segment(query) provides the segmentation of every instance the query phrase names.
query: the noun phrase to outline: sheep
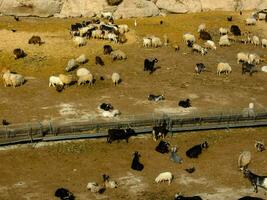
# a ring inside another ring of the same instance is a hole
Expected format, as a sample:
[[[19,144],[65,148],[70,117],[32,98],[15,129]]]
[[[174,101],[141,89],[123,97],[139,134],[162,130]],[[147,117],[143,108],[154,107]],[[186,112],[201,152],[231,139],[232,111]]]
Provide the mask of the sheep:
[[[165,181],[168,181],[169,184],[171,184],[173,177],[172,173],[170,172],[162,172],[164,173],[160,173],[155,179],[156,184],[157,183]]]
[[[58,78],[59,76],[59,78],[62,82],[65,87],[65,85],[68,86],[72,84],[74,80],[72,76],[70,75],[59,74]]]
[[[129,29],[128,25],[124,24],[120,25],[118,25],[118,28],[119,32],[123,34],[129,31]]]
[[[78,85],[87,84],[85,83],[89,82],[89,85],[92,86],[93,84],[93,76],[90,72],[89,74],[82,76],[79,77],[78,81]]]
[[[153,101],[157,102],[162,100],[166,100],[165,99],[164,95],[159,95],[149,94],[148,99],[149,101]]]
[[[194,35],[190,34],[191,33],[187,33],[183,35],[183,40],[186,42],[187,46],[192,47],[193,43],[195,43],[196,40]]]
[[[87,189],[94,193],[103,193],[105,191],[105,187],[97,184],[96,182],[89,182],[87,185]]]
[[[258,16],[258,20],[265,20],[265,19],[267,15],[266,13],[259,13]]]
[[[241,170],[248,167],[249,164],[251,160],[251,155],[250,151],[244,151],[239,155],[238,162],[238,166]]]
[[[230,46],[230,42],[228,36],[229,35],[224,35],[220,37],[219,44],[221,46]]]
[[[217,69],[217,74],[220,76],[221,73],[224,72],[226,73],[224,74],[228,74],[231,73],[232,69],[230,65],[227,63],[222,63],[222,62],[218,64]]]
[[[29,39],[28,44],[39,44],[39,46],[42,44],[40,36],[33,36]]]
[[[261,40],[262,48],[267,48],[267,39],[263,39]]]
[[[112,51],[110,54],[111,57],[113,61],[116,60],[122,60],[127,59],[127,57],[125,53],[123,51],[119,50],[114,50],[116,51]]]
[[[56,85],[59,85],[64,86],[64,84],[58,76],[50,76],[49,79],[49,87],[54,86],[52,87],[56,87]]]
[[[152,47],[156,47],[154,48],[161,47],[162,46],[162,42],[161,42],[160,38],[153,36],[152,38],[151,36]]]
[[[263,141],[255,141],[255,145],[254,145],[257,151],[260,152],[264,151],[265,150],[265,146]]]
[[[251,54],[249,54],[248,59],[248,63],[251,64],[259,64],[260,62],[260,58],[257,54],[253,53]]]
[[[252,39],[251,43],[255,45],[256,46],[260,45],[260,40],[258,36],[253,36]]]
[[[80,64],[84,64],[89,61],[88,60],[88,59],[85,54],[81,54],[77,59],[76,57],[76,62]]]
[[[28,55],[22,50],[23,49],[17,48],[13,50],[13,55],[14,53],[15,60],[21,58],[23,58]]]
[[[200,24],[198,28],[198,32],[204,31],[206,28],[206,24]]]
[[[144,37],[143,40],[143,47],[152,47],[152,40],[150,38]]]
[[[86,44],[87,43],[85,38],[79,36],[75,36],[73,39],[73,43],[74,42],[76,46],[81,47],[81,46],[85,46]]]
[[[207,54],[207,49],[202,47],[201,46],[197,44],[193,44],[192,49],[193,53],[195,51],[199,53],[203,56],[206,54]]]
[[[15,89],[15,87],[23,85],[23,84],[25,81],[24,77],[20,74],[16,74],[12,73],[8,70],[3,74],[2,78],[3,78],[4,85],[5,87],[9,86],[13,86]]]
[[[109,176],[105,174],[102,175],[105,187],[105,188],[109,188],[113,189],[118,187],[118,183],[115,181],[113,181],[109,180]]]
[[[76,75],[79,77],[84,76],[91,73],[90,72],[88,69],[84,68],[81,68],[76,71]]]
[[[188,150],[186,151],[186,155],[190,158],[198,158],[198,156],[202,153],[202,149],[206,149],[208,148],[208,144],[206,140],[204,143],[196,145],[192,147]]]
[[[247,25],[256,25],[256,19],[254,18],[248,18],[245,20],[246,24]]]
[[[204,45],[205,47],[206,48],[216,50],[216,46],[214,42],[211,40],[207,40]]]
[[[113,41],[114,43],[118,43],[118,35],[117,35],[113,33],[108,33],[108,35],[107,36],[109,41]]]
[[[237,54],[237,64],[239,64],[241,62],[248,62],[249,58],[249,54],[248,53],[240,52]]]
[[[116,85],[115,86],[121,82],[121,79],[119,74],[115,72],[114,72],[111,77],[112,78],[112,82]]]
[[[220,35],[227,35],[228,33],[228,29],[222,27],[218,29],[220,30],[219,31]]]
[[[99,30],[93,30],[92,33],[92,38],[98,39],[102,39],[103,37],[103,35],[104,31],[97,29]]]
[[[66,73],[67,72],[71,71],[78,67],[78,65],[75,59],[70,59],[72,60],[69,60],[66,68],[65,69]]]
[[[101,17],[103,17],[105,19],[113,19],[113,14],[110,12],[101,12]]]

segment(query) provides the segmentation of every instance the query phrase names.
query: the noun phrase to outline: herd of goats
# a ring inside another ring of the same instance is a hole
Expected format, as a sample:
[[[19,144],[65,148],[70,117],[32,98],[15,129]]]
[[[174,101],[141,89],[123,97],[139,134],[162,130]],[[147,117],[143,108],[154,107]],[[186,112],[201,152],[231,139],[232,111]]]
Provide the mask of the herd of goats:
[[[129,31],[128,25],[116,25],[111,15],[103,15],[107,20],[94,19],[80,23],[71,24],[70,33],[73,41],[78,47],[86,45],[88,39],[94,38],[97,39],[105,39],[115,43],[123,43],[127,41],[125,33]],[[89,61],[86,55],[82,54],[77,58],[69,60],[65,69],[65,74],[61,74],[49,77],[49,86],[55,87],[59,93],[65,88],[77,82],[78,85],[86,84],[93,85],[95,81],[93,74],[85,67],[79,67]],[[242,33],[240,29],[237,25],[232,25],[229,30],[223,27],[219,28],[220,38],[218,42],[219,46],[230,46],[233,42],[250,43],[256,46],[260,45],[264,48],[267,48],[267,39],[263,38],[261,39],[257,36],[247,32]],[[207,32],[205,23],[198,26],[199,37],[205,41],[204,47],[196,43],[196,37],[190,33],[183,34],[183,39],[187,46],[192,49],[192,52],[196,52],[203,56],[210,50],[216,50],[216,44],[212,39],[211,33]],[[166,154],[170,153],[170,160],[176,163],[183,163],[182,158],[177,155],[175,146],[171,147],[169,143],[164,139],[168,132],[167,125],[164,121],[161,125],[153,127],[152,135],[155,141],[161,140],[155,149],[159,153]],[[246,151],[240,154],[238,161],[238,165],[244,175],[252,184],[255,192],[258,192],[258,186],[267,190],[267,177],[256,175],[247,168],[251,160],[251,156],[250,152]],[[237,63],[242,63],[242,74],[248,73],[252,75],[257,65],[264,60],[255,53],[238,52],[237,57]],[[132,136],[137,135],[133,129],[130,128],[126,129],[108,129],[107,143],[111,143],[116,140],[127,140]],[[3,69],[2,74],[4,85],[16,87],[24,84],[25,80],[23,75],[13,72],[8,69]],[[103,184],[99,184],[95,182],[88,182],[87,189],[95,193],[103,193],[106,188],[117,188],[118,184],[115,180],[110,180],[109,176],[104,174],[103,177]],[[165,34],[163,43],[160,38],[155,36],[148,36],[143,38],[143,47],[148,48],[152,47],[156,48],[169,44],[169,39]],[[103,45],[103,55],[109,55],[113,61],[127,59],[127,54],[120,50],[114,50],[111,45]],[[208,148],[208,143],[205,141],[204,143],[195,145],[186,151],[186,156],[190,158],[197,158],[201,154],[203,150]],[[263,11],[255,13],[250,17],[246,19],[246,25],[255,25],[259,19],[267,21],[267,12]],[[115,116],[119,114],[119,110],[113,109],[112,105],[107,103],[103,103],[98,107],[104,116]],[[63,200],[70,200],[75,199],[74,195],[66,188],[60,188],[55,191],[55,196]],[[140,153],[136,151],[133,155],[131,170],[142,171],[144,166],[140,161]],[[144,70],[152,74],[156,69],[157,58],[144,59]],[[155,179],[156,183],[167,181],[170,185],[174,177],[171,172],[161,172]],[[229,63],[220,62],[217,67],[217,75],[223,73],[227,74],[231,73],[232,69]],[[16,59],[24,58],[28,54],[20,48],[16,48],[13,52]],[[42,45],[44,43],[39,36],[34,35],[29,39],[28,43]],[[203,199],[199,196],[188,197],[182,196],[180,193],[175,195],[174,200],[181,200],[186,199],[199,200]],[[120,83],[121,77],[119,73],[115,72],[110,76],[115,86]],[[203,63],[197,63],[194,70],[198,75],[207,69]],[[158,101],[164,99],[164,95],[157,95],[149,94],[148,100]],[[265,151],[264,142],[256,141],[255,147],[260,152]],[[190,98],[179,102],[179,106],[186,108],[191,106]],[[99,56],[95,56],[95,64],[103,66],[105,61]],[[238,199],[242,200],[263,199],[261,198],[247,196]],[[189,173],[193,173],[196,169],[192,167],[185,170]],[[179,45],[173,45],[175,51],[179,51]],[[76,75],[66,74],[76,69]],[[233,21],[232,16],[228,16],[226,20]],[[100,80],[106,79],[101,76]],[[160,20],[160,24],[165,23]],[[137,25],[135,20],[135,27]]]

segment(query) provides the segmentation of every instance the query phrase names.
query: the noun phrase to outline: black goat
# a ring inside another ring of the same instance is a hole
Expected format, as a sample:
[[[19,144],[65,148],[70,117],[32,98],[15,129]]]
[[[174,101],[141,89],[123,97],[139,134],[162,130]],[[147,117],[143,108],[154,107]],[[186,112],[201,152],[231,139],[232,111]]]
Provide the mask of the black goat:
[[[14,18],[16,21],[20,21],[19,17],[15,16],[14,17]]]
[[[208,148],[208,144],[206,140],[204,143],[193,146],[193,147],[186,151],[186,155],[190,158],[198,158],[198,156],[202,153],[202,149],[206,149]]]
[[[192,41],[188,41],[190,40],[186,41],[187,42],[187,46],[191,48],[193,47],[194,42]]]
[[[35,44],[33,45],[38,44],[39,44],[39,47],[42,43],[40,36],[33,36],[29,39],[28,44]]]
[[[239,200],[264,200],[264,199],[256,197],[246,196],[238,199]]]
[[[139,159],[141,156],[136,150],[133,155],[133,158],[131,166],[132,169],[138,171],[142,171],[144,167],[144,165],[139,162]]]
[[[190,99],[185,99],[187,100],[180,100],[178,104],[178,106],[185,108],[191,107],[191,104]]]
[[[160,141],[160,143],[156,146],[155,150],[160,153],[164,154],[165,153],[169,153],[169,148],[170,144],[169,143],[164,141]]]
[[[200,31],[199,39],[200,38],[203,40],[212,40],[212,39],[211,35],[207,32],[202,30],[203,31]]]
[[[105,111],[109,111],[113,109],[113,106],[109,103],[103,103],[98,107],[101,109]]]
[[[206,69],[205,65],[202,63],[197,63],[195,67],[195,71],[197,74],[201,74],[200,73],[205,71]]]
[[[247,169],[245,169],[243,170],[244,176],[246,179],[247,177],[253,186],[254,190],[257,194],[258,190],[258,186],[263,188],[265,189],[265,193],[266,193],[267,187],[267,176],[259,176],[253,173],[249,170]]]
[[[165,97],[162,95],[155,95],[151,94],[148,96],[148,100],[151,101],[156,101],[156,102],[161,100],[165,100]]]
[[[104,45],[103,47],[103,51],[104,55],[109,54],[113,51],[112,47],[109,45]]]
[[[191,168],[186,168],[185,171],[187,171],[189,173],[193,173],[195,171],[195,167],[189,167]]]
[[[57,83],[56,88],[57,93],[58,92],[62,92],[64,89],[64,85],[58,85]]]
[[[156,141],[160,138],[163,138],[163,140],[166,136],[168,132],[167,125],[166,121],[164,120],[162,124],[159,126],[154,126],[152,130],[152,136],[154,141]]]
[[[230,29],[230,32],[234,33],[232,34],[236,36],[241,36],[241,32],[240,28],[236,25],[232,25]]]
[[[5,126],[6,126],[10,124],[7,120],[3,119],[2,121],[2,125]]]
[[[21,49],[19,48],[17,48],[13,50],[13,53],[15,57],[15,59],[24,58],[27,54]]]
[[[63,188],[60,188],[56,190],[55,195],[57,197],[61,199],[62,200],[75,200],[75,198],[73,194],[67,189]]]
[[[128,144],[128,139],[132,136],[133,136],[137,135],[133,129],[129,128],[126,129],[125,130],[123,129],[109,129],[108,132],[107,141],[108,143],[112,143],[112,141],[119,140],[117,141],[125,139]]]
[[[179,194],[175,194],[175,199],[173,200],[201,200],[203,199],[199,196],[185,197]]]
[[[227,19],[230,23],[232,20],[232,16],[228,16]]]
[[[159,62],[158,61],[158,59],[156,58],[152,59],[145,59],[144,62],[144,71],[150,71],[150,75],[151,74],[155,71],[155,63]]]
[[[248,62],[244,62],[243,64],[242,62],[242,74],[245,74],[247,71],[250,75],[251,76],[252,75],[254,71],[255,65],[247,63]]]
[[[95,64],[98,65],[98,64],[102,66],[104,66],[104,61],[100,58],[102,57],[96,56],[95,59]]]

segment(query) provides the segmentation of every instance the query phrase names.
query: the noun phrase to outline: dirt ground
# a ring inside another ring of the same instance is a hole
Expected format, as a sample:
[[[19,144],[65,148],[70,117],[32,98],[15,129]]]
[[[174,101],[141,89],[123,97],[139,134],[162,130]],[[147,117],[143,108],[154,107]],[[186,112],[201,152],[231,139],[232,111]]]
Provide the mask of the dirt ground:
[[[11,17],[1,17],[0,32],[0,59],[1,67],[7,67],[26,76],[27,80],[26,84],[17,88],[5,88],[1,83],[0,88],[1,99],[0,104],[0,115],[12,123],[46,120],[60,118],[68,119],[93,118],[99,117],[96,107],[103,102],[108,102],[121,111],[123,117],[130,115],[146,114],[156,112],[171,112],[180,113],[181,109],[177,109],[177,103],[180,99],[191,98],[194,110],[202,112],[208,110],[239,110],[247,106],[249,102],[254,102],[257,109],[265,109],[267,97],[265,93],[267,84],[266,79],[267,74],[262,72],[256,73],[251,77],[247,75],[241,75],[241,66],[236,63],[236,53],[242,51],[255,52],[262,56],[266,56],[266,49],[249,45],[234,44],[230,47],[219,48],[215,51],[211,51],[205,56],[191,53],[182,40],[182,35],[187,32],[197,34],[196,30],[200,23],[206,23],[208,31],[211,32],[215,42],[219,39],[218,28],[223,27],[229,27],[233,24],[238,24],[242,31],[250,31],[263,38],[266,31],[266,22],[260,22],[255,26],[248,27],[244,26],[244,20],[248,13],[240,17],[238,13],[226,12],[208,12],[201,13],[137,19],[138,27],[133,27],[134,19],[124,19],[114,22],[118,24],[127,23],[131,30],[127,34],[128,42],[122,45],[111,44],[114,48],[123,50],[128,56],[128,60],[112,62],[110,57],[103,55],[102,46],[110,43],[106,41],[90,39],[85,47],[75,47],[70,37],[68,30],[72,22],[81,22],[84,18],[56,19],[21,18],[18,23]],[[89,63],[85,64],[97,79],[93,87],[75,85],[60,93],[56,92],[54,88],[48,88],[48,80],[49,76],[63,73],[69,59],[77,57],[83,53],[89,57]],[[166,33],[170,39],[170,46],[155,49],[142,47],[142,37],[150,34],[161,37]],[[148,57],[157,57],[159,61],[158,65],[159,69],[151,75],[143,71],[143,60]],[[218,62],[229,62],[234,70],[228,77],[215,75]],[[197,62],[203,62],[207,67],[209,71],[198,76],[194,74],[194,67]],[[46,43],[41,46],[28,45],[28,39],[33,35],[39,35]],[[148,94],[164,94],[167,100],[157,103],[147,101]],[[123,82],[116,88],[112,83],[110,77],[113,72],[120,72]],[[12,51],[18,47],[25,50],[28,56],[22,59],[15,60]],[[105,66],[101,67],[95,65],[94,60],[95,54],[104,58]],[[180,44],[181,50],[176,54],[171,46],[175,43]],[[228,22],[225,17],[233,14],[233,22]],[[107,80],[99,81],[100,76],[104,76]],[[161,26],[159,20],[165,21]],[[16,33],[10,30],[17,29]],[[267,64],[261,63],[259,67]],[[197,42],[202,44],[203,40]]]
[[[107,144],[105,140],[93,140],[46,144],[13,147],[13,149],[0,149],[1,160],[0,171],[1,176],[0,183],[0,200],[33,200],[37,199],[46,200],[52,200],[55,190],[60,187],[66,187],[75,194],[77,200],[110,199],[115,200],[122,199],[171,200],[176,192],[181,192],[185,195],[199,195],[205,200],[235,200],[246,195],[261,197],[265,199],[264,190],[260,188],[258,194],[254,193],[251,185],[248,180],[244,178],[237,166],[238,157],[241,151],[248,150],[252,152],[252,160],[249,168],[257,174],[266,175],[267,167],[267,151],[257,153],[254,147],[254,140],[267,140],[266,129],[262,128],[254,129],[248,129],[195,132],[176,134],[172,138],[169,134],[166,139],[173,145],[178,145],[178,155],[183,158],[183,164],[176,164],[169,160],[169,155],[157,153],[154,149],[157,143],[152,140],[151,136],[142,136],[130,139],[128,144],[124,141]],[[117,189],[108,189],[102,194],[96,195],[86,190],[87,183],[94,181],[101,183],[101,177],[104,173],[109,174],[112,180],[116,180],[120,184]],[[209,141],[209,148],[203,151],[198,159],[190,159],[186,157],[185,151],[192,146],[205,140]],[[132,157],[132,153],[137,150],[142,154],[140,160],[144,165],[144,170],[139,173],[130,168]],[[166,183],[157,184],[153,181],[157,175],[165,170],[173,173],[174,179],[170,186]],[[194,166],[197,170],[191,174],[187,173],[185,169]]]

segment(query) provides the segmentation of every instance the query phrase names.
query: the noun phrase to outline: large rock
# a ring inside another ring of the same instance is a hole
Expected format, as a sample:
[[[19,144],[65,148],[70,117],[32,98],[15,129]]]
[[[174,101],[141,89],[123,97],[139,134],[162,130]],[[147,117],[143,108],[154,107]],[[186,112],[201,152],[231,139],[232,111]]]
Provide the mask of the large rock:
[[[202,5],[202,9],[203,11],[214,10],[220,10],[229,11],[233,11],[235,10],[235,6],[237,1],[233,0],[215,0],[217,1],[211,0],[200,0]],[[252,1],[254,0],[249,0]]]
[[[114,15],[116,18],[120,18],[141,17],[146,17],[155,16],[159,14],[159,10],[155,4],[153,2],[145,0],[124,0],[118,7],[118,8],[114,14]]]
[[[158,0],[156,3],[157,6],[161,9],[167,10],[168,12],[175,13],[187,13],[189,11],[187,6],[182,3],[182,2],[174,0]]]
[[[247,10],[252,10],[256,8],[259,9],[266,9],[267,7],[267,1],[265,0],[239,0],[241,1],[241,5],[242,9]]]
[[[64,4],[60,13],[59,16],[68,17],[73,16],[71,17],[80,16],[92,16],[95,14],[97,14],[105,9],[108,5],[106,1],[107,0],[66,0]]]
[[[45,17],[52,16],[56,13],[60,12],[62,6],[64,2],[64,0],[4,0],[0,1],[0,12],[5,15],[9,15],[28,16],[36,16]]]

